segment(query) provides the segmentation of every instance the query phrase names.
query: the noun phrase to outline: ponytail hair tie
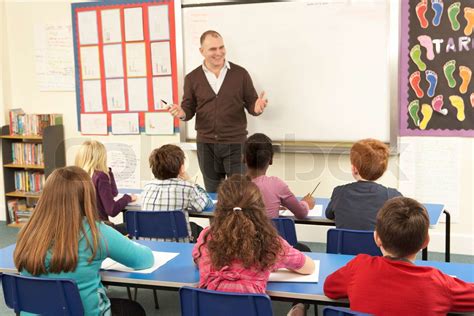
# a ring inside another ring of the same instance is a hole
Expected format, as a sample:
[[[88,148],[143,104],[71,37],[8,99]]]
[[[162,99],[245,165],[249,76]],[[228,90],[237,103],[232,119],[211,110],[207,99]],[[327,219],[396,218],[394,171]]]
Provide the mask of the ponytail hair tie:
[[[234,207],[233,210],[234,212],[238,211],[242,211],[243,210],[239,207]]]

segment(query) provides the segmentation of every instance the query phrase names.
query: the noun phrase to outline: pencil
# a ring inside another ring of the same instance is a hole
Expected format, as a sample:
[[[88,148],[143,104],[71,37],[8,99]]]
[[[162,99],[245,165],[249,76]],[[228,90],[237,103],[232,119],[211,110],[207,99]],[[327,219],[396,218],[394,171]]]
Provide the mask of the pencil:
[[[316,186],[312,192],[311,192],[310,196],[313,196],[314,193],[320,184],[322,182],[320,181]]]

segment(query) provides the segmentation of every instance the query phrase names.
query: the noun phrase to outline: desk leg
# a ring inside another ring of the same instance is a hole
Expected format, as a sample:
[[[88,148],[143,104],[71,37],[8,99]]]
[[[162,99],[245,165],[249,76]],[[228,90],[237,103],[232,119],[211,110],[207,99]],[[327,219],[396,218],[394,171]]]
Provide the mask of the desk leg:
[[[422,260],[426,261],[428,258],[428,249],[427,247],[423,249],[422,250]]]
[[[445,260],[446,262],[450,262],[450,231],[451,221],[451,217],[450,213],[446,210],[443,210],[443,214],[444,212],[446,216],[445,238]]]

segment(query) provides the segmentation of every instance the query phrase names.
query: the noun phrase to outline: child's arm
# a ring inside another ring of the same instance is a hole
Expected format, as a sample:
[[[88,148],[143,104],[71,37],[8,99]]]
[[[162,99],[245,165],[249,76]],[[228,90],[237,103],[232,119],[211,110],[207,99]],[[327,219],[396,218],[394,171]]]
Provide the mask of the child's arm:
[[[109,168],[109,173],[111,188],[112,194],[114,197],[118,195],[118,191],[116,183],[114,176],[114,175],[111,168]]]
[[[282,248],[282,255],[278,260],[274,268],[276,269],[281,268],[286,268],[298,273],[303,274],[310,274],[314,272],[315,268],[314,261],[310,258],[298,250],[289,245],[287,241],[280,237],[279,238]]]
[[[114,229],[100,222],[100,228],[107,250],[107,256],[120,263],[128,267],[136,269],[145,269],[151,267],[154,262],[153,252],[147,247],[139,244],[127,238]]]
[[[452,301],[452,306],[449,310],[456,312],[470,312],[474,311],[474,283],[468,283],[453,277],[443,274],[444,278],[446,279],[447,289]]]
[[[305,218],[308,214],[310,208],[314,207],[314,202],[312,206],[307,203],[307,201],[302,200],[300,202],[290,190],[287,184],[280,180],[281,182],[277,184],[279,188],[279,194],[282,205],[288,209],[294,214],[296,218],[301,219]]]
[[[129,195],[125,194],[123,197],[116,201],[114,200],[113,189],[108,177],[105,173],[101,173],[98,177],[96,191],[97,189],[98,194],[104,208],[104,212],[109,216],[114,217],[120,213],[127,205],[133,199]]]
[[[212,200],[208,194],[200,185],[196,184],[195,185],[193,192],[192,190],[191,202],[191,206],[193,210],[197,212],[201,212],[205,210],[212,209],[214,206]]]
[[[299,269],[294,270],[292,269],[294,271],[301,274],[310,274],[314,272],[315,270],[315,265],[313,259],[305,255],[305,262],[303,266]]]
[[[335,215],[334,211],[337,204],[339,198],[343,187],[341,186],[337,186],[339,187],[334,188],[330,201],[327,207],[325,212],[326,218],[331,219],[335,219]]]
[[[336,299],[348,297],[348,285],[350,281],[351,269],[351,264],[354,259],[345,266],[339,269],[328,276],[325,281],[324,286],[324,294],[328,297],[332,299]]]

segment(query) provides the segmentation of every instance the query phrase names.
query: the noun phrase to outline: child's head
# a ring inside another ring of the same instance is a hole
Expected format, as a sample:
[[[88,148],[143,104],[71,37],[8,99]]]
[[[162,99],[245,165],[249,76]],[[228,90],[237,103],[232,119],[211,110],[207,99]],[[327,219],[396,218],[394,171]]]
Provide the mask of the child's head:
[[[207,244],[213,267],[219,269],[235,260],[239,261],[246,267],[255,267],[265,270],[275,263],[282,248],[278,240],[278,233],[265,213],[265,206],[259,188],[247,177],[240,175],[233,175],[222,183],[218,190],[218,200],[213,221],[208,235],[204,237]]]
[[[383,175],[387,168],[389,153],[389,147],[380,141],[373,139],[365,139],[359,141],[352,146],[350,156],[351,163],[354,169],[353,172],[356,176],[358,174],[363,179],[373,181],[378,179]]]
[[[264,134],[260,133],[257,133],[252,135],[246,140],[244,148],[244,157],[246,165],[250,168],[259,170],[267,168],[272,162],[274,151],[273,152],[272,142],[270,138]]]
[[[85,141],[81,146],[75,158],[75,165],[83,169],[91,176],[93,175],[94,171],[100,171],[108,173],[107,160],[107,152],[105,146],[100,142],[93,140]]]
[[[162,180],[173,178],[177,178],[180,173],[184,170],[184,165],[185,155],[183,151],[180,147],[174,145],[168,144],[156,149],[154,149],[150,155],[149,160],[150,167],[155,178]]]
[[[403,258],[415,254],[421,249],[427,246],[429,239],[428,233],[429,223],[428,213],[422,204],[413,199],[405,197],[398,197],[390,199],[386,202],[377,214],[376,223],[376,243],[388,252],[396,257]]]
[[[96,225],[98,218],[96,207],[96,198],[94,186],[89,175],[79,167],[72,166],[56,169],[47,179],[41,196],[30,219],[19,234],[14,257],[15,264],[19,270],[25,269],[34,275],[50,272],[54,273],[74,271],[77,265],[78,255],[78,245],[81,233],[85,234],[83,226],[83,219],[86,219],[90,227],[91,238],[87,237],[87,242],[92,251],[91,261],[95,255],[99,244],[98,231]],[[52,253],[50,265],[47,272],[43,262],[49,249]]]

